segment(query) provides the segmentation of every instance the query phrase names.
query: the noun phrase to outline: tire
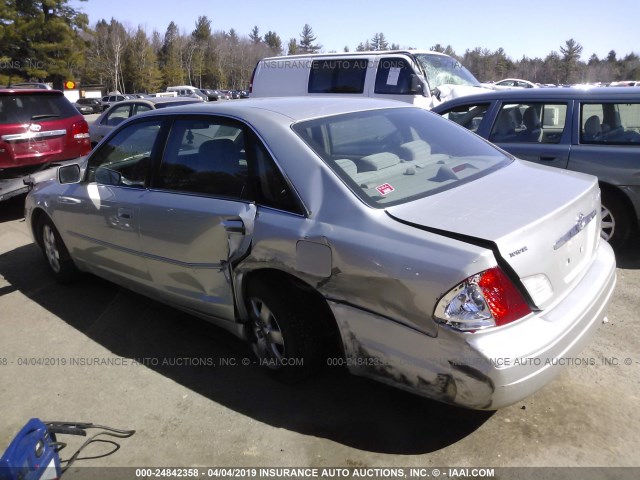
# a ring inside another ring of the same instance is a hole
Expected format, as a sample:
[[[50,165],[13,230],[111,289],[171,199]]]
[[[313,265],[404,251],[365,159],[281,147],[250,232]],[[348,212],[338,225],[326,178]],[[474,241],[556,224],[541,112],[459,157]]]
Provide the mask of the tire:
[[[296,298],[296,293],[285,289],[272,289],[259,280],[251,280],[247,289],[246,302],[251,324],[251,348],[260,365],[268,369],[271,375],[285,383],[294,383],[304,380],[313,374],[321,364],[322,350],[322,340],[317,322],[313,321],[316,316],[305,313],[300,297]]]
[[[64,284],[70,283],[77,278],[79,272],[72,260],[66,247],[52,221],[47,217],[43,217],[39,224],[38,231],[41,249],[50,271],[57,282]]]
[[[608,242],[614,249],[618,249],[624,246],[629,239],[632,227],[632,219],[624,202],[620,200],[618,196],[602,189],[601,220],[602,218],[601,234],[602,238]]]

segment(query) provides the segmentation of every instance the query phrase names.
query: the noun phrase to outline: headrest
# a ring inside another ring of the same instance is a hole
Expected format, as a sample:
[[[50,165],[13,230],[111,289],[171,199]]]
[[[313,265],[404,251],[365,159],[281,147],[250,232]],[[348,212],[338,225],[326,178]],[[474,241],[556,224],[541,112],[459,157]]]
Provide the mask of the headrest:
[[[359,162],[359,172],[371,171],[375,171],[390,167],[400,163],[400,158],[395,154],[388,152],[383,152],[366,156],[361,158]]]

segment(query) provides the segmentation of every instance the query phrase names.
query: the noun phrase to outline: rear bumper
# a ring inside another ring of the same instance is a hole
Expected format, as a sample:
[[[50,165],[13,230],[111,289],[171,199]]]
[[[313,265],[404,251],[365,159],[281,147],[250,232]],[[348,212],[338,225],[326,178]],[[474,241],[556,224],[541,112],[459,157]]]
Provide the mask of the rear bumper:
[[[594,366],[594,359],[579,357],[580,352],[592,337],[603,320],[616,283],[615,258],[611,247],[601,240],[595,260],[579,283],[561,302],[531,318],[515,324],[493,334],[470,336],[469,346],[493,364],[488,374],[495,386],[491,408],[500,408],[523,399],[549,383],[564,367],[583,367]],[[497,359],[504,360],[503,365],[498,365]]]
[[[596,257],[581,280],[565,298],[546,310],[510,325],[474,333],[461,333],[445,327],[440,328],[437,337],[431,337],[392,320],[342,304],[330,303],[340,329],[347,359],[345,363],[352,373],[373,378],[384,383],[441,401],[475,409],[494,410],[520,401],[546,385],[567,365],[576,364],[579,353],[596,331],[604,316],[616,282],[615,257],[609,245],[601,241]]]
[[[7,200],[15,196],[25,193],[29,192],[29,187],[23,183],[23,176],[18,178],[6,179],[0,179],[0,202]]]

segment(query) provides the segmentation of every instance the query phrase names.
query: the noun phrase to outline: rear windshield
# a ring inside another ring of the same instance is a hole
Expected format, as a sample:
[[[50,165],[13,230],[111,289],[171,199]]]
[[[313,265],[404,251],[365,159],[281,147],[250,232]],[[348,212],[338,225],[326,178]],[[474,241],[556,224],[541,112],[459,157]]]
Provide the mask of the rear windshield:
[[[375,208],[383,208],[407,202],[453,188],[483,176],[510,163],[512,159],[488,143],[465,129],[434,114],[418,108],[392,108],[338,115],[294,124],[292,128],[328,165],[362,201]]]
[[[62,94],[58,95],[44,94],[11,94],[0,96],[0,124],[16,124],[27,123],[31,121],[42,121],[68,118],[79,115],[76,109]]]

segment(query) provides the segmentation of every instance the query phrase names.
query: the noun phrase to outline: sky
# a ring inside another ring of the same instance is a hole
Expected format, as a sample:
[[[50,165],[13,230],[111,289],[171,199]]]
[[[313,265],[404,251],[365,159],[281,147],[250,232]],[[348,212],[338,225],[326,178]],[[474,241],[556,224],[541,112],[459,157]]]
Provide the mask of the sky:
[[[228,31],[232,28],[240,35],[248,35],[256,25],[261,35],[269,31],[277,32],[285,47],[291,37],[299,40],[304,24],[309,24],[324,52],[342,51],[346,45],[353,52],[358,44],[372,38],[376,32],[383,32],[389,43],[397,43],[402,48],[428,49],[436,44],[449,45],[461,56],[468,49],[479,47],[494,51],[501,47],[511,59],[545,57],[552,51],[558,51],[571,37],[583,47],[581,59],[587,61],[593,53],[602,59],[613,49],[619,59],[632,52],[640,55],[640,0],[535,0],[531,1],[511,0],[396,0],[244,0],[236,1],[204,0],[89,0],[85,2],[70,0],[70,4],[87,14],[91,25],[102,19],[115,19],[132,28],[142,25],[150,35],[154,29],[163,35],[172,19],[183,33],[192,33],[198,16],[205,15],[212,21],[212,31]]]

